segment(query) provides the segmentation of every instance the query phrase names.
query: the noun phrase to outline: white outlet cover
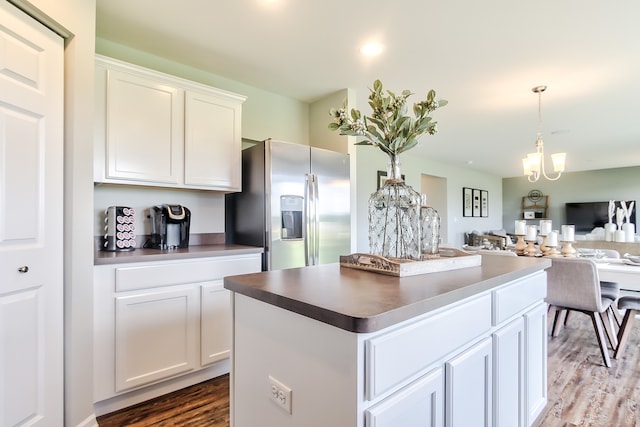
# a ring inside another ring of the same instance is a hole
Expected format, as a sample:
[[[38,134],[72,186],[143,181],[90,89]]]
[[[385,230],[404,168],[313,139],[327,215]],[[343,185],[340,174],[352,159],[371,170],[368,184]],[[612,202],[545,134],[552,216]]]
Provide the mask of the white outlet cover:
[[[269,376],[269,387],[270,385],[269,394],[270,398],[275,404],[288,413],[292,415],[292,392],[291,388],[290,388],[271,376]]]

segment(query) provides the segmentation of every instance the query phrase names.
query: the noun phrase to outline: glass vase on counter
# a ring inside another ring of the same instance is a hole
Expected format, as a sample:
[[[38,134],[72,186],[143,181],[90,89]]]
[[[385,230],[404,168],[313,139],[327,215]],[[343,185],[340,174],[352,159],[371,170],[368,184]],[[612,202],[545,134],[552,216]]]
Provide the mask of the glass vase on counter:
[[[427,198],[426,194],[421,194],[421,208],[420,212],[421,230],[421,248],[422,258],[427,259],[438,254],[439,250],[440,234],[440,217],[436,209],[427,205]]]
[[[369,240],[371,253],[388,258],[410,259],[417,260],[421,258],[420,242],[421,238],[420,209],[420,195],[412,187],[405,184],[400,171],[399,155],[390,155],[390,160],[388,168],[387,179],[382,187],[369,197]]]

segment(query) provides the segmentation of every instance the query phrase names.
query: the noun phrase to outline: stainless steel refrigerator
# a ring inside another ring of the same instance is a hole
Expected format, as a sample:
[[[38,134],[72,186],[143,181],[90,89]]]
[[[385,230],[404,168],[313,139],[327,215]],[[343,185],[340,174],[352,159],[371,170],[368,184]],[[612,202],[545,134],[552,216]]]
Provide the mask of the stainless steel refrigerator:
[[[339,256],[350,254],[350,180],[348,155],[318,148],[268,139],[242,151],[242,192],[227,194],[225,202],[226,243],[264,247],[263,270],[275,270],[321,264],[339,262]]]

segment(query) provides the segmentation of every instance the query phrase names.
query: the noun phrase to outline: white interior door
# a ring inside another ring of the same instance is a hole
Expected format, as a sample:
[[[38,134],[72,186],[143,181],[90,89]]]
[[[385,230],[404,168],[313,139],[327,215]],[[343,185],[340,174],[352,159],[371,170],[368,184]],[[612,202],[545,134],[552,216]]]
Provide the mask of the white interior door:
[[[63,148],[63,40],[4,0],[0,5],[0,425],[63,425],[63,272],[62,268]]]

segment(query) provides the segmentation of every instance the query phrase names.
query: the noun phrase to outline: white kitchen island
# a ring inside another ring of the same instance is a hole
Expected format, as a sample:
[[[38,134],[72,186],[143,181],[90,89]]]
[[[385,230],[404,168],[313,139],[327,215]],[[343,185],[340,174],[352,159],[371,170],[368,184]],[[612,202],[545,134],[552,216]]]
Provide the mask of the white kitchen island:
[[[552,265],[548,259],[484,256],[481,266],[411,277],[399,278],[341,267],[336,264],[227,277],[224,282],[233,299],[233,337],[231,387],[231,426],[236,427],[320,427],[507,426],[530,426],[546,404],[546,269]]]

